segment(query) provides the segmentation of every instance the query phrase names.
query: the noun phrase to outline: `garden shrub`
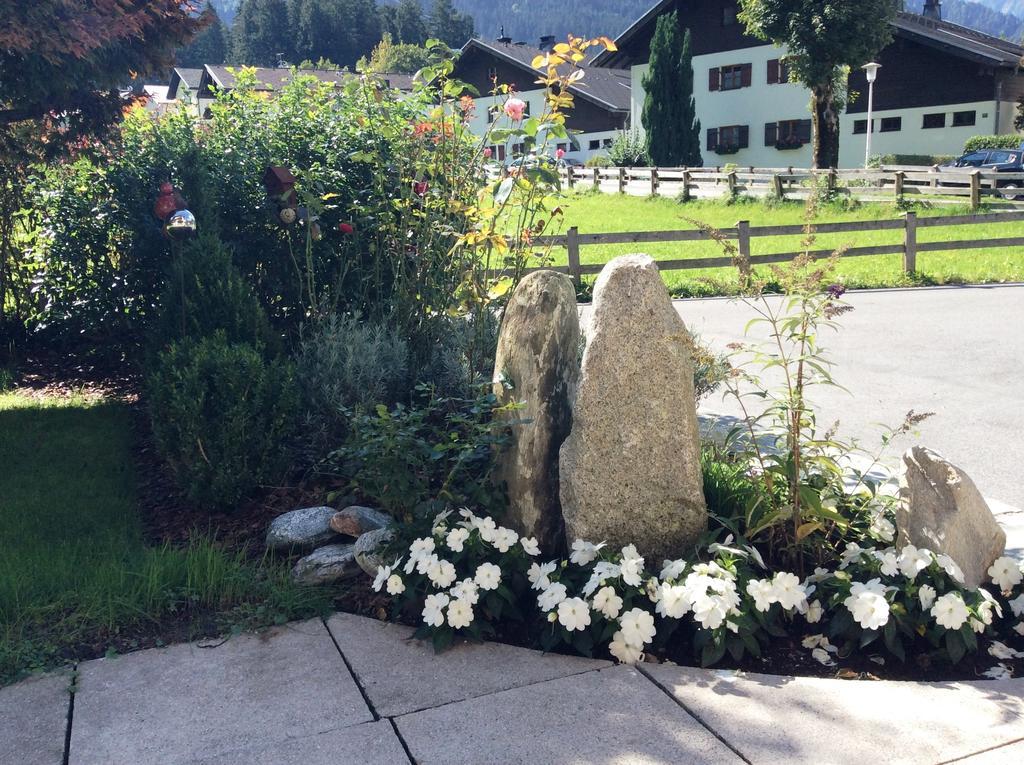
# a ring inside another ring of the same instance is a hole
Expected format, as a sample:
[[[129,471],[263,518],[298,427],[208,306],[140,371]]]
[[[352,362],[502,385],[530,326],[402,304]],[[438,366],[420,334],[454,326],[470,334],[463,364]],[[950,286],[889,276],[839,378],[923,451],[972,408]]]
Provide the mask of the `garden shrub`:
[[[148,402],[155,440],[187,498],[205,508],[227,510],[259,486],[282,479],[289,465],[288,446],[296,427],[299,400],[291,364],[280,360],[268,361],[251,345],[229,343],[222,332],[206,338],[172,343],[160,356],[148,380]]]
[[[967,153],[983,149],[1019,149],[1024,141],[1024,136],[1016,134],[1008,135],[985,135],[973,136],[965,142],[964,149],[964,153]]]
[[[280,340],[272,331],[266,313],[255,296],[249,283],[234,265],[230,251],[214,233],[203,233],[199,238],[186,244],[172,262],[160,300],[160,308],[153,327],[153,345],[158,351],[172,342],[188,339],[199,340],[220,331],[228,343],[241,343],[275,352],[279,350]]]
[[[612,161],[606,154],[596,154],[588,158],[584,163],[586,168],[605,168],[612,167],[614,163]]]
[[[647,167],[650,163],[644,138],[638,131],[632,130],[627,131],[623,130],[617,133],[611,145],[606,152],[613,166],[622,167]]]
[[[878,157],[878,165],[920,166],[929,167],[936,165],[943,165],[956,159],[955,155],[928,155],[906,154],[889,154]]]

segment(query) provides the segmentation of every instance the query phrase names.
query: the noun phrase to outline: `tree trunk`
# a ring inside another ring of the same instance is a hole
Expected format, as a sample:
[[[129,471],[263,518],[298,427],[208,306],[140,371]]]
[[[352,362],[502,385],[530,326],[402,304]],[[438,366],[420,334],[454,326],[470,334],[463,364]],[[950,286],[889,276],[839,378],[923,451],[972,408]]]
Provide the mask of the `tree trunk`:
[[[835,102],[835,92],[833,83],[829,82],[812,87],[813,104],[814,152],[812,167],[816,169],[837,168],[839,163],[839,150],[840,128],[839,115]]]

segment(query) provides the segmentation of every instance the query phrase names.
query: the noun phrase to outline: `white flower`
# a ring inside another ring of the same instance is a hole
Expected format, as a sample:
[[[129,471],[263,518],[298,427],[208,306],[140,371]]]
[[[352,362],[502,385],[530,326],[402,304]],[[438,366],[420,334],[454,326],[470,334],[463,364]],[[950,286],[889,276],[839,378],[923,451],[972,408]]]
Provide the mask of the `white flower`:
[[[917,574],[932,564],[932,553],[926,549],[920,549],[913,545],[906,545],[901,551],[898,560],[899,568],[905,577],[912,580],[915,579]]]
[[[448,605],[450,599],[448,595],[443,593],[438,593],[427,596],[423,610],[422,615],[425,624],[434,627],[439,627],[443,625],[445,620],[444,607]]]
[[[596,610],[608,619],[615,619],[621,611],[623,604],[622,598],[618,596],[614,588],[607,586],[600,589],[594,597],[593,604],[595,610]]]
[[[564,600],[558,604],[558,622],[569,631],[583,631],[591,622],[590,610],[586,601],[577,597]]]
[[[755,547],[751,546],[744,546],[749,553],[752,559],[763,569],[767,567],[759,551]]]
[[[372,588],[375,592],[380,592],[388,578],[391,576],[393,568],[390,566],[380,566],[375,577]],[[399,562],[396,560],[395,566],[396,568]]]
[[[871,554],[882,564],[880,570],[883,575],[893,577],[897,575],[900,571],[899,564],[899,557],[891,550],[887,550],[882,552],[875,551]]]
[[[994,610],[1001,618],[1002,614],[1002,610],[997,601],[982,588],[978,588],[978,592],[985,598],[977,607],[979,617],[985,625],[991,625],[993,620],[993,614]]]
[[[457,598],[449,604],[448,613],[448,623],[454,629],[460,629],[468,627],[472,622],[474,617],[472,605],[468,601]]]
[[[889,605],[884,595],[885,590],[879,579],[873,579],[866,583],[854,582],[851,587],[851,594],[844,600],[844,604],[863,629],[878,629],[886,624],[889,618]]]
[[[918,595],[921,605],[923,611],[928,611],[934,604],[936,597],[936,591],[932,586],[925,584],[919,588]]]
[[[538,556],[540,553],[540,549],[536,538],[532,538],[522,537],[520,540],[521,545],[526,553],[531,556]]]
[[[997,664],[996,666],[981,674],[984,676],[994,680],[1007,680],[1012,678],[1012,672],[1010,668],[1003,664]]]
[[[635,664],[643,660],[643,653],[642,646],[636,646],[631,644],[626,641],[621,631],[616,631],[609,646],[609,651],[616,660],[623,664]]]
[[[878,512],[872,518],[868,533],[875,538],[885,542],[892,542],[895,537],[895,528],[891,521],[886,518],[882,512]]]
[[[1012,612],[1015,617],[1019,617],[1024,616],[1024,593],[1014,599],[1009,601],[1009,605]]]
[[[808,576],[806,581],[809,583],[818,583],[832,577],[832,572],[827,569],[819,567],[816,567],[814,572],[812,575]]]
[[[969,612],[961,596],[957,593],[951,592],[938,597],[930,610],[930,614],[935,619],[937,624],[947,629],[956,630],[960,629],[968,618]]]
[[[447,588],[455,581],[457,574],[455,567],[450,561],[442,560],[434,557],[430,565],[427,570],[427,576],[434,585],[439,588]]]
[[[447,546],[454,552],[462,552],[464,548],[464,543],[469,539],[470,532],[467,528],[455,528],[447,534],[446,541]]]
[[[936,555],[936,560],[946,573],[959,583],[964,584],[964,574],[956,562],[949,556],[944,554]]]
[[[844,569],[859,559],[861,554],[866,551],[857,544],[853,542],[848,542],[841,556],[841,562],[839,568]]]
[[[488,543],[493,543],[497,532],[496,524],[493,518],[488,517],[484,518],[476,518],[472,521],[480,534],[482,540]]]
[[[493,590],[497,589],[501,582],[502,575],[501,570],[497,565],[489,563],[482,563],[476,570],[474,578],[475,583],[483,590]]]
[[[595,565],[590,578],[583,588],[583,593],[588,596],[592,595],[606,580],[619,577],[620,573],[620,567],[616,564],[605,561],[599,561]]]
[[[697,599],[692,606],[695,620],[705,629],[712,630],[716,629],[724,623],[727,617],[734,614],[739,598],[731,584],[727,583],[733,588],[716,596],[709,596]]]
[[[639,649],[652,641],[656,633],[653,615],[642,609],[634,608],[622,615],[619,620],[620,628],[620,634],[626,643]]]
[[[819,600],[815,600],[809,603],[805,616],[807,622],[813,624],[820,622],[823,614],[823,609]]]
[[[1024,658],[1024,652],[1012,648],[999,641],[992,641],[988,649],[988,653],[996,659],[1003,660],[1018,658]]]
[[[765,612],[769,610],[771,605],[776,602],[775,591],[771,580],[767,579],[752,579],[747,584],[746,591],[754,600],[754,605],[757,610],[761,612]]]
[[[599,551],[605,544],[596,545],[582,540],[575,540],[572,545],[572,552],[570,556],[570,561],[577,565],[583,566],[588,564],[595,560]]]
[[[974,632],[979,634],[984,632],[986,626],[984,622],[977,618],[972,616],[969,620],[970,626]]]
[[[528,580],[531,584],[532,589],[543,591],[550,584],[549,575],[555,571],[558,564],[554,561],[550,561],[542,564],[532,563],[527,573]]]
[[[479,588],[473,579],[468,578],[461,581],[449,590],[450,597],[465,601],[471,605],[476,605],[479,600]]]
[[[663,567],[658,577],[664,581],[678,579],[684,571],[687,565],[685,561],[681,560],[672,560],[674,561],[664,560]]]
[[[621,549],[622,559],[620,566],[622,579],[625,583],[635,587],[641,587],[644,562],[644,558],[639,555],[635,545],[629,545]]]
[[[772,584],[775,598],[786,611],[795,608],[801,612],[806,608],[807,594],[798,577],[791,573],[779,572],[773,577]]]
[[[396,596],[402,594],[406,588],[404,582],[398,574],[393,574],[387,579],[386,586],[387,592],[389,595]]]
[[[996,584],[1002,592],[1008,594],[1013,588],[1024,580],[1024,576],[1019,565],[1015,559],[1005,556],[997,559],[987,571],[994,584]]]
[[[519,541],[519,535],[514,531],[504,527],[500,527],[496,529],[492,540],[489,540],[500,553],[507,553],[511,547]]]
[[[538,605],[542,611],[546,612],[552,610],[567,597],[567,588],[563,584],[555,582],[549,585],[538,597]]]
[[[819,647],[829,653],[838,653],[838,648],[832,645],[827,637],[822,634],[806,636],[802,641],[802,646],[809,649]]]
[[[439,563],[440,560],[436,554],[429,554],[416,559],[416,571],[420,574],[426,574],[431,567]]]
[[[814,648],[811,652],[811,657],[823,665],[831,667],[836,664],[827,651],[820,647],[818,648]]]
[[[664,617],[679,619],[690,610],[690,606],[687,589],[681,585],[672,585],[666,582],[661,584],[659,590],[659,595],[656,607],[656,612]]]
[[[417,561],[424,557],[429,557],[435,550],[435,539],[429,538],[421,538],[414,540],[410,547],[410,558]]]

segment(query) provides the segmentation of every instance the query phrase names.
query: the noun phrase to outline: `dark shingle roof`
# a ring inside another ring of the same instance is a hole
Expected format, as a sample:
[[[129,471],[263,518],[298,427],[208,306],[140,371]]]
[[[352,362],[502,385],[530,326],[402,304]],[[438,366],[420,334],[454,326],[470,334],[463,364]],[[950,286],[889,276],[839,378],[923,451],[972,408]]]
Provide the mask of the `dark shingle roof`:
[[[196,90],[200,85],[204,69],[198,69],[179,67],[172,69],[172,74],[168,86],[166,98],[169,100],[174,98],[180,83],[184,82],[186,86],[189,90]]]
[[[293,79],[296,73],[290,68],[263,68],[255,67],[258,91],[277,91]],[[237,81],[236,73],[244,67],[234,67],[207,65],[205,70],[209,83],[221,89],[233,89]],[[346,71],[330,70],[304,69],[297,72],[298,76],[311,76],[325,83],[339,85],[359,75]],[[381,73],[370,76],[383,82],[384,86],[403,91],[412,90],[413,75],[397,73]]]
[[[574,94],[597,104],[608,110],[619,112],[628,112],[631,106],[630,100],[631,82],[629,70],[584,67],[584,78],[569,88]],[[546,53],[538,48],[522,44],[494,42],[473,38],[463,47],[463,51],[475,47],[504,59],[511,63],[535,74],[539,72],[531,67],[533,59]]]
[[[1008,41],[950,22],[933,20],[917,14],[907,13],[899,13],[893,24],[899,32],[926,43],[945,48],[952,48],[962,55],[978,62],[1001,67],[1015,67],[1020,66],[1024,51],[1024,47]]]

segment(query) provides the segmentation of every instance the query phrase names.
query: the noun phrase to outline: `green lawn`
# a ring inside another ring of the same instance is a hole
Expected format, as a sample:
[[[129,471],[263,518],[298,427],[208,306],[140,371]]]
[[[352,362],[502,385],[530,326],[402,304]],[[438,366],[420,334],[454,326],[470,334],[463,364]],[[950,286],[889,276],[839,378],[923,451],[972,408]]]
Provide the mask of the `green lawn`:
[[[147,546],[137,507],[130,413],[124,404],[82,397],[36,400],[14,393],[0,395],[0,683],[33,669],[41,668],[113,645],[130,645],[132,630],[151,636],[164,624],[175,621],[176,635],[191,617],[223,625],[277,621],[324,608],[324,595],[292,586],[280,565],[250,562],[244,552],[223,550],[206,534],[196,534],[187,549]]]
[[[582,192],[568,195],[564,202],[564,229],[577,225],[581,234],[614,232],[693,229],[692,219],[721,228],[731,228],[742,219],[754,226],[804,223],[805,205],[801,202],[788,202],[772,207],[759,201],[743,200],[733,204],[708,199],[681,204],[671,199]],[[902,272],[902,255],[847,258],[839,266],[840,279],[850,287],[885,287],[930,284],[1007,282],[1024,281],[1024,248],[997,248],[917,254],[917,274],[909,278]],[[603,263],[621,254],[645,252],[657,260],[722,256],[720,245],[710,242],[581,246],[582,263]],[[736,279],[731,268],[668,271],[663,275],[671,291],[679,296],[729,293],[735,289]],[[918,229],[918,242],[1024,236],[1024,222]],[[889,204],[864,204],[851,211],[836,204],[820,207],[817,222],[890,219],[902,217],[902,213]],[[820,235],[813,248],[817,249],[902,243],[901,230]],[[800,236],[755,238],[752,242],[752,255],[800,250]],[[918,217],[968,214],[966,207],[942,206],[917,209]],[[555,265],[566,264],[565,249],[554,250]]]

